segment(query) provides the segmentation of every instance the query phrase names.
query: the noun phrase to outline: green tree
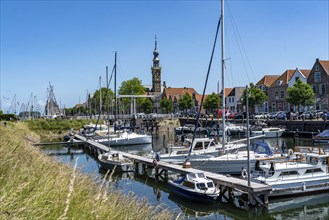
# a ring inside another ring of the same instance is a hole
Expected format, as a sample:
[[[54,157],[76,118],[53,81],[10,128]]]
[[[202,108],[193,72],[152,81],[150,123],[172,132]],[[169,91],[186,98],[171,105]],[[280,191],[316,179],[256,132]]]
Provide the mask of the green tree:
[[[265,102],[268,98],[262,90],[256,87],[255,86],[253,83],[250,83],[249,90],[249,94],[248,105],[251,110],[251,112],[254,112],[254,107],[255,105],[259,105]],[[246,92],[247,94],[246,88],[243,92],[243,99],[242,101],[243,105],[246,105]]]
[[[191,96],[187,93],[186,93],[180,97],[178,101],[178,105],[181,110],[185,110],[186,113],[188,108],[189,109],[192,108],[194,104]]]
[[[0,109],[0,115],[4,114],[3,113],[2,109],[1,111]]]
[[[287,90],[287,94],[286,101],[290,103],[292,105],[297,107],[301,106],[306,107],[304,106],[309,106],[314,104],[315,95],[313,90],[311,86],[309,84],[303,83],[301,79],[298,79],[294,84],[293,86],[288,88]]]
[[[110,89],[105,88],[101,88],[101,90],[98,90],[95,91],[92,97],[89,98],[89,101],[87,109],[88,109],[90,105],[91,109],[91,114],[99,114],[100,108],[100,100],[102,100],[102,113],[106,113],[109,114],[110,112],[113,108],[114,92]],[[101,91],[101,98],[100,96],[100,92]]]
[[[173,105],[174,107],[172,100],[170,99],[165,98],[167,97],[163,97],[160,102],[160,106],[163,111],[167,113],[167,114],[173,110]]]
[[[118,93],[121,95],[141,95],[145,94],[145,89],[142,84],[142,81],[136,77],[133,78],[133,79],[125,81],[123,81],[120,88],[119,89]],[[130,98],[123,98],[121,99],[124,106],[122,106],[127,113],[130,107]],[[141,98],[137,98],[136,100],[138,107],[143,101],[143,99]]]
[[[208,111],[212,113],[213,113],[215,109],[216,109],[220,106],[221,102],[219,95],[214,93],[213,91],[213,93],[207,96],[204,102],[203,107]]]
[[[148,98],[142,98],[141,100],[140,107],[142,111],[142,112],[147,113],[151,113],[153,109],[153,105],[152,101]]]

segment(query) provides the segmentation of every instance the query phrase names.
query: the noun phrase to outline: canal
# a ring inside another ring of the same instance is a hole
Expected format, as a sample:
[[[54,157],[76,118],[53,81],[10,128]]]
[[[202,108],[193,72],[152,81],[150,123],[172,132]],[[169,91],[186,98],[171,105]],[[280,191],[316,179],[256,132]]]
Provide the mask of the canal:
[[[116,173],[111,176],[107,175],[106,185],[110,188],[120,190],[125,193],[134,195],[138,198],[143,198],[148,200],[152,205],[165,207],[180,218],[189,219],[329,219],[329,192],[325,193],[300,197],[269,200],[269,204],[268,209],[260,208],[251,208],[247,209],[237,202],[234,204],[223,203],[218,201],[211,204],[196,204],[182,199],[170,194],[166,185],[164,182],[157,182],[153,179],[132,172],[130,173]],[[60,145],[54,145],[52,146],[46,146],[42,147],[43,152],[55,158],[62,163],[69,164],[73,166],[76,162],[81,172],[92,176],[100,185],[107,173],[99,165],[95,157],[86,153],[83,149],[72,149],[68,153],[68,149]],[[161,150],[162,146],[170,141],[174,141],[174,134],[167,132],[158,135],[158,137],[153,137],[153,143],[149,145],[137,146],[124,146],[115,149],[142,155],[153,151],[155,152]],[[302,146],[311,146],[311,141],[294,140],[293,138],[264,139],[270,146],[282,146],[283,143],[286,148],[292,148],[294,144]]]

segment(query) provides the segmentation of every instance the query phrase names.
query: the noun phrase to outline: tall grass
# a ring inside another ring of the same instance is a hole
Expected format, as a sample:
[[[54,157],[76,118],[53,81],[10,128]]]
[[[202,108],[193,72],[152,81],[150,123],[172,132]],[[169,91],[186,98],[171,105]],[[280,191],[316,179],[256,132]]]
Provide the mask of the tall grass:
[[[10,123],[5,127],[0,124],[0,219],[144,219],[173,219],[169,211],[159,207],[150,206],[146,200],[137,198],[131,194],[127,195],[115,190],[111,190],[104,186],[105,180],[100,187],[90,176],[84,175],[70,166],[58,163],[53,159],[43,154],[36,148],[30,144],[30,140],[37,140],[37,136],[32,134],[27,128],[25,124],[20,123],[14,124]]]

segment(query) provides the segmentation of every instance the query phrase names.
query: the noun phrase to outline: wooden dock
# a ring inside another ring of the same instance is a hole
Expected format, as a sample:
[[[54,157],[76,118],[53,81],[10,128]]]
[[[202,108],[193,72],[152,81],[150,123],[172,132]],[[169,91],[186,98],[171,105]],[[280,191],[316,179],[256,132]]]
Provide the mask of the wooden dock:
[[[120,154],[134,161],[135,164],[141,164],[144,166],[155,169],[156,177],[160,177],[163,179],[167,179],[161,176],[163,175],[167,176],[169,171],[182,174],[193,173],[198,173],[203,172],[209,178],[213,180],[216,185],[218,185],[221,191],[221,197],[223,197],[228,201],[233,201],[234,197],[233,192],[240,192],[244,193],[248,195],[248,205],[255,205],[259,204],[263,206],[268,206],[268,196],[272,188],[270,186],[260,183],[251,182],[249,187],[247,179],[243,179],[215,173],[207,172],[200,170],[192,168],[185,168],[181,165],[173,164],[162,161],[155,161],[154,159],[132,154],[126,153],[120,151]],[[87,143],[92,147],[99,152],[107,152],[111,149],[103,145],[95,142],[80,135],[75,135],[75,139],[76,138]],[[228,197],[223,194],[227,193]]]

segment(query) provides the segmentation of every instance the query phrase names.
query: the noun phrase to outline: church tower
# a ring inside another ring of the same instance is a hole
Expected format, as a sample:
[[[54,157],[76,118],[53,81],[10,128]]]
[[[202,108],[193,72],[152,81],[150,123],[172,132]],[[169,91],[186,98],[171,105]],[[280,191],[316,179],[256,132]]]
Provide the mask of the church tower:
[[[155,35],[155,48],[153,52],[154,57],[153,60],[153,66],[151,67],[152,75],[152,92],[155,93],[161,93],[161,68],[159,64],[159,60],[160,61],[158,57],[159,55],[159,53],[157,49],[157,39]]]

